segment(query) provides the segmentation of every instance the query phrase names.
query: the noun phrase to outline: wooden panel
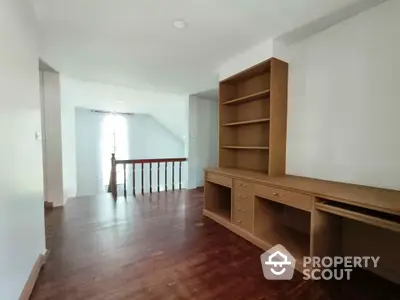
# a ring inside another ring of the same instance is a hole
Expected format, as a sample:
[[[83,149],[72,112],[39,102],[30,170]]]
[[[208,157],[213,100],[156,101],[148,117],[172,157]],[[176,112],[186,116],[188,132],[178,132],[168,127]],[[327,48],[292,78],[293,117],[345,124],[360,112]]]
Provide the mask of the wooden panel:
[[[259,92],[253,93],[249,95],[241,97],[226,101],[223,102],[223,105],[240,105],[248,102],[255,101],[261,98],[267,98],[269,97],[270,89]]]
[[[237,150],[236,157],[236,162],[235,164],[237,168],[242,169],[246,169],[257,170],[261,172],[267,172],[268,170],[268,150]]]
[[[248,181],[238,180],[237,179],[233,181],[233,185],[235,189],[246,189],[249,191],[245,193],[253,193],[253,189],[254,187],[252,183]]]
[[[297,259],[301,260],[304,256],[308,256],[310,253],[310,234],[302,232],[291,226],[287,226],[283,221],[286,208],[287,209],[293,209],[284,205],[268,200],[257,197],[255,197],[254,208],[254,235],[259,238],[266,241],[271,245],[281,244]],[[302,211],[302,213],[307,215],[310,219],[310,213]]]
[[[270,117],[270,108],[269,99],[264,98],[256,101],[251,102],[240,105],[235,106],[232,115],[232,119],[230,119],[231,122],[238,121],[244,121],[257,119],[268,118]]]
[[[310,244],[311,252],[311,256],[317,256],[321,257],[328,256],[341,256],[341,221],[338,217],[317,210],[313,210],[311,220],[311,239]]]
[[[227,123],[223,125],[224,127],[229,126],[242,126],[254,124],[258,124],[265,123],[269,122],[269,118],[263,118],[261,119],[255,119],[243,121]]]
[[[208,172],[206,174],[206,181],[212,182],[223,186],[231,188],[232,186],[232,179],[228,177],[212,173]]]
[[[337,207],[333,205],[321,203],[316,203],[315,205],[316,209],[323,211],[328,212],[335,215],[361,222],[367,224],[386,229],[400,233],[400,223],[398,222],[400,218],[391,215],[387,216],[382,216],[378,214],[377,215],[371,214],[366,213],[368,212],[360,212],[345,208]]]
[[[232,208],[231,201],[231,189],[223,186],[206,181],[205,184],[205,200],[204,207],[208,210],[220,216],[220,217],[230,221],[231,219],[231,212]]]
[[[241,211],[248,211],[252,212],[253,210],[253,206],[254,198],[253,194],[247,195],[245,193],[245,195],[235,192],[234,195],[233,199],[234,207],[235,210],[238,209]]]
[[[268,72],[269,73],[264,73],[250,78],[241,82],[237,82],[237,95],[238,97],[242,97],[254,94],[255,93],[265,91],[269,89],[270,87],[270,73]]]
[[[307,211],[311,211],[313,206],[313,197],[304,194],[292,192],[286,190],[260,185],[255,185],[255,195],[277,202],[297,208],[303,210]]]
[[[370,209],[393,214],[399,216],[400,214],[400,191],[377,188],[344,183],[334,182],[288,175],[284,176],[274,177],[269,176],[261,172],[246,170],[223,168],[212,169],[212,171],[224,174],[232,177],[251,181],[255,183],[265,184],[297,192],[302,192],[319,197]]]
[[[221,104],[228,101],[233,99],[238,98],[237,93],[237,86],[234,84],[224,83],[220,83],[219,88],[219,100],[220,104]]]
[[[219,166],[227,167],[231,167],[236,168],[237,166],[236,162],[237,160],[237,150],[228,149],[220,148],[219,153]]]
[[[234,224],[247,231],[252,233],[253,231],[253,222],[254,224],[253,216],[253,212],[251,211],[245,210],[243,211],[238,208],[234,211],[233,215],[233,219],[232,219]]]
[[[235,127],[236,141],[233,145],[242,146],[252,146],[269,147],[269,123],[262,123],[260,124],[253,124],[245,126],[241,126],[236,128]]]
[[[288,73],[288,64],[276,59],[271,59],[271,76],[270,109],[270,131],[269,140],[270,150],[269,175],[272,176],[284,175],[286,167],[286,146],[287,124],[287,95]]]
[[[222,103],[232,98],[236,98],[236,87],[232,85],[226,84],[220,84],[219,93],[219,157],[219,167],[236,167],[236,152],[229,150],[221,149],[221,145],[225,145],[234,144],[236,135],[233,128],[226,127],[222,127],[222,125],[230,121],[235,111],[233,108],[227,106],[223,107]]]
[[[400,233],[361,223],[353,220],[343,219],[342,222],[342,255],[347,256],[379,256],[378,268],[369,268],[369,270],[396,283],[400,284]]]
[[[302,210],[286,206],[282,216],[282,223],[286,226],[296,230],[302,233],[309,235],[311,230],[311,218],[309,213],[306,213]]]

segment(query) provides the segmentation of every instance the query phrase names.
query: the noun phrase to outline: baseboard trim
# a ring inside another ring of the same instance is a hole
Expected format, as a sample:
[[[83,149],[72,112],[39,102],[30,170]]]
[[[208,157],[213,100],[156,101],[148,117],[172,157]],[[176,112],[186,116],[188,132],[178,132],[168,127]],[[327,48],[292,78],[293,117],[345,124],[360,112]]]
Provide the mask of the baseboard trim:
[[[45,209],[52,209],[54,206],[55,205],[51,202],[45,201],[44,204]]]
[[[38,277],[41,270],[41,269],[46,262],[50,252],[51,251],[47,250],[44,253],[39,255],[33,267],[26,283],[19,299],[20,300],[29,300],[30,297]]]

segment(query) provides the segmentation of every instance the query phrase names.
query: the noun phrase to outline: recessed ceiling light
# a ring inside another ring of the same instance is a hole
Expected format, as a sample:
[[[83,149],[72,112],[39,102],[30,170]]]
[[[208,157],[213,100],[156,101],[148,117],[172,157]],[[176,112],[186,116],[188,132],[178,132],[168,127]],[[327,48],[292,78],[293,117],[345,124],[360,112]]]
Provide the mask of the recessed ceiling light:
[[[186,28],[187,26],[187,25],[186,21],[182,20],[175,20],[173,23],[173,25],[175,28],[180,30]]]

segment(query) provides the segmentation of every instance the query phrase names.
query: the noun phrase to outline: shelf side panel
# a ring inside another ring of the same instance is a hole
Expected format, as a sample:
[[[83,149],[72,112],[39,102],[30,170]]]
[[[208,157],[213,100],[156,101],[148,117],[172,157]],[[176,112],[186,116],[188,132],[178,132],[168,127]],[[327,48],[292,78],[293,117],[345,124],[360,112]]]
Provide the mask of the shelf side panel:
[[[286,148],[287,126],[287,106],[288,72],[288,64],[277,59],[271,59],[271,70],[270,115],[270,132],[269,139],[270,153],[269,176],[275,176],[284,175],[286,170]]]

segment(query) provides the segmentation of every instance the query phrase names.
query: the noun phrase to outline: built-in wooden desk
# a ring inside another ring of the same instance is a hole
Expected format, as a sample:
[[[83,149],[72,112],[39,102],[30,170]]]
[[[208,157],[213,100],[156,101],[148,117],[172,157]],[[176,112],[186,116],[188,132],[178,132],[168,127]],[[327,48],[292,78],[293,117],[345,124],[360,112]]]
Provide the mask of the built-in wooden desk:
[[[297,270],[302,270],[302,260],[304,256],[380,256],[379,267],[370,271],[396,282],[400,282],[400,192],[391,190],[291,176],[271,177],[263,173],[229,168],[206,169],[205,180],[205,192],[204,215],[210,218],[263,249],[268,249],[277,244],[282,244],[296,259]]]

